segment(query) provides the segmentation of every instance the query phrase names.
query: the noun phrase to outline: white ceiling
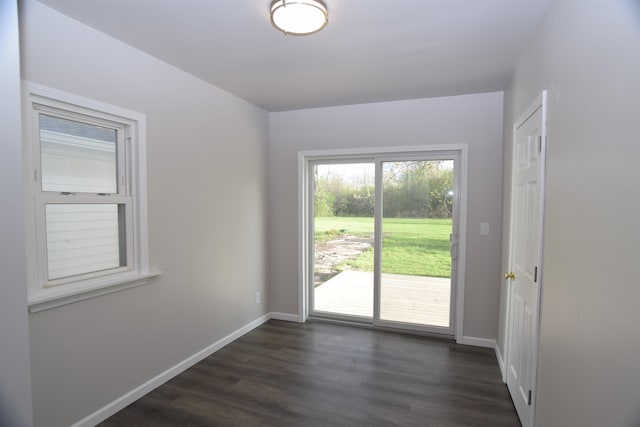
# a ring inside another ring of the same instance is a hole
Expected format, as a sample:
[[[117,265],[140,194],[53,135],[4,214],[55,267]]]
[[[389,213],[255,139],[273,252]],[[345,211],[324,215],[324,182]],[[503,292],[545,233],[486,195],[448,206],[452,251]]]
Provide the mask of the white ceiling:
[[[325,0],[329,10],[329,25],[317,34],[300,37],[284,35],[271,26],[269,15],[270,0],[39,0],[63,13],[270,111],[284,110],[496,91],[502,90],[519,54],[539,24],[550,0]]]

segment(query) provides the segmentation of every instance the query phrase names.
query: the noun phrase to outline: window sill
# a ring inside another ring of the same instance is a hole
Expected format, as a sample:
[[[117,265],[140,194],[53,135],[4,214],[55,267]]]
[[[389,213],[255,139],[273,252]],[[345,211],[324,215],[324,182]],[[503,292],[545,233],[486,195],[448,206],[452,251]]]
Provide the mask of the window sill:
[[[108,279],[96,284],[90,288],[74,289],[64,289],[47,291],[29,298],[29,312],[34,313],[65,305],[100,296],[143,285],[147,283],[149,278],[156,277],[163,273],[159,271],[144,273],[134,274]]]

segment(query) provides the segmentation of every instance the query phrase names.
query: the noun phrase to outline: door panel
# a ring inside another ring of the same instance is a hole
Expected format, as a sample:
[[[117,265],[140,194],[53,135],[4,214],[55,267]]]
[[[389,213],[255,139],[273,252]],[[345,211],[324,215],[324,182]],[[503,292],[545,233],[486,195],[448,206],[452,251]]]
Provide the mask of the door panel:
[[[311,314],[318,316],[345,318],[363,318],[372,319],[373,313],[374,280],[372,258],[368,253],[373,251],[374,233],[374,212],[375,196],[374,186],[375,168],[373,162],[326,163],[318,162],[311,165],[313,192],[313,276],[311,292]],[[372,262],[366,262],[370,256]]]
[[[379,321],[449,329],[451,320],[451,246],[450,237],[453,232],[453,201],[455,178],[453,159],[382,161],[382,187],[380,276]]]
[[[531,425],[537,343],[538,308],[541,243],[541,216],[542,208],[541,189],[543,174],[542,108],[538,108],[514,133],[514,156],[513,173],[514,185],[512,207],[511,261],[510,294],[507,346],[507,384],[522,424],[526,427]]]

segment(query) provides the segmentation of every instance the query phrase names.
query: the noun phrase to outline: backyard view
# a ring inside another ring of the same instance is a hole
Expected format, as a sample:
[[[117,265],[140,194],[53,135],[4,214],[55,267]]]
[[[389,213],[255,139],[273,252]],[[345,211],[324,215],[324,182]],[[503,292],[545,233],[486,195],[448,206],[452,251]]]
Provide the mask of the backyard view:
[[[422,218],[385,218],[383,224],[384,231],[383,242],[382,273],[406,274],[435,277],[450,277],[451,261],[449,254],[449,237],[452,222],[451,218],[440,219]],[[326,252],[340,253],[340,245],[352,256],[336,256],[330,270],[323,273],[316,280],[321,278],[325,280],[342,271],[347,270],[373,271],[373,244],[374,222],[372,217],[315,217],[315,230],[316,258],[327,257]],[[326,263],[320,263],[326,267]]]
[[[448,325],[448,309],[451,268],[449,235],[452,231],[453,195],[453,160],[430,160],[423,161],[383,162],[382,254],[381,259],[382,280],[381,285],[382,300],[381,318],[386,311],[390,320],[406,321],[392,317],[404,316],[402,308],[385,307],[386,298],[402,304],[402,299],[428,300],[446,306],[445,320],[437,320],[442,327]],[[345,165],[341,164],[315,165],[314,170],[314,239],[315,243],[314,264],[314,280],[317,310],[371,317],[373,312],[374,232],[375,183],[374,163]]]

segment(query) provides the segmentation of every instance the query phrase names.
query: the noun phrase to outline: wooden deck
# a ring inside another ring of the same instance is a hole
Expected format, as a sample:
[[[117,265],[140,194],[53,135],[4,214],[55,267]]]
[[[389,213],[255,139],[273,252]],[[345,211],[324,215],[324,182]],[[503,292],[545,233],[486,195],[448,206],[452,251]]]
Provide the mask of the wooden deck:
[[[394,321],[416,324],[449,327],[450,296],[450,279],[389,274],[382,274],[381,295],[381,320]],[[337,275],[315,288],[314,297],[314,309],[318,311],[357,316],[373,317],[373,272],[345,271]]]

